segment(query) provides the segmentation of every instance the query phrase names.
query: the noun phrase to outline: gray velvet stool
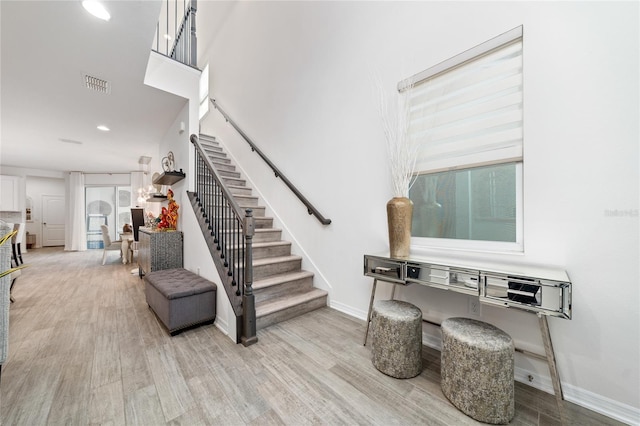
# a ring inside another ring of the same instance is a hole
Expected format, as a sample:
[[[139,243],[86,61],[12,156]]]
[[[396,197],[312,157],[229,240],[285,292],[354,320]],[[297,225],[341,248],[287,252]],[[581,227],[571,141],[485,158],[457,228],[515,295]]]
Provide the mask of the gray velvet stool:
[[[372,313],[372,364],[383,373],[396,378],[410,378],[419,375],[422,370],[422,313],[420,309],[407,302],[392,300],[383,300],[375,303]]]
[[[474,419],[482,422],[494,424],[507,424],[514,418],[514,345],[510,336],[494,326],[480,321],[466,318],[450,318],[442,322],[441,387],[444,394],[458,409]]]

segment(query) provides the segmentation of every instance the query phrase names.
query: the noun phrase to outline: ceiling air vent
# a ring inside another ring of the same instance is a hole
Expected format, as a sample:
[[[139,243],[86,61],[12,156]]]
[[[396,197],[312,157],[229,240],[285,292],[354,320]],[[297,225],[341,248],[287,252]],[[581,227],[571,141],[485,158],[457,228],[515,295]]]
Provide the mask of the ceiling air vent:
[[[84,79],[84,83],[86,88],[105,94],[110,94],[111,90],[111,86],[109,82],[105,80],[87,74],[83,74]]]

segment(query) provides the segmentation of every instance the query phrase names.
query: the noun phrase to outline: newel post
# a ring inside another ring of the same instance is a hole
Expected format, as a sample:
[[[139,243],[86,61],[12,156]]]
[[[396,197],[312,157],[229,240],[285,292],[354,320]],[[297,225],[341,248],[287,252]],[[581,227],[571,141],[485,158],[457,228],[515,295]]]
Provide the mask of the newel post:
[[[246,209],[246,215],[244,219],[245,257],[244,264],[244,289],[242,302],[243,308],[243,327],[241,341],[244,346],[252,345],[258,341],[256,334],[256,319],[255,300],[252,286],[253,282],[252,253],[252,241],[255,229],[255,222],[252,213],[252,209]]]

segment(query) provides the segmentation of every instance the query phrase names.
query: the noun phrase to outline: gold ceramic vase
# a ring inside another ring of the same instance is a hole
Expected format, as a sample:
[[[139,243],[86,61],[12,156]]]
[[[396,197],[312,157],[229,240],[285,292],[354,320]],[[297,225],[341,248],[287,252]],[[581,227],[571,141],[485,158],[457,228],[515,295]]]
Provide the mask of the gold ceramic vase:
[[[413,208],[413,203],[408,197],[393,197],[387,204],[387,212],[389,237],[390,257],[395,258],[407,258],[409,254],[411,235],[411,228]]]

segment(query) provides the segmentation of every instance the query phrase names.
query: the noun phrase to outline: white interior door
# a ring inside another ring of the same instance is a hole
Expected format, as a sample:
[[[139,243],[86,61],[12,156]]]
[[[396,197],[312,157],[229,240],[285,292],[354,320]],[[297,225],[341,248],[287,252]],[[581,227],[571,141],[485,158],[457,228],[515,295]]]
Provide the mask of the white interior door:
[[[42,204],[43,208],[42,212],[43,216],[43,235],[42,246],[64,246],[65,242],[65,201],[63,196],[42,195]]]

